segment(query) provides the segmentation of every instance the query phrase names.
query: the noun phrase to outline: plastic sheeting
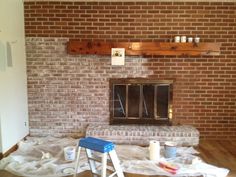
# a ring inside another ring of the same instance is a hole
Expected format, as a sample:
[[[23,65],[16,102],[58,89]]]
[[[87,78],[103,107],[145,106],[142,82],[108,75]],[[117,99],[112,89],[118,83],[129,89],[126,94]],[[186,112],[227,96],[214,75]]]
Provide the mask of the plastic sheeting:
[[[14,174],[29,177],[53,177],[66,176],[74,172],[74,163],[65,161],[63,151],[64,147],[71,146],[75,146],[79,141],[71,138],[60,138],[46,137],[42,138],[30,137],[25,141],[20,142],[18,150],[0,161],[0,169],[4,169]],[[176,175],[172,175],[161,168],[154,162],[150,161],[148,158],[148,147],[143,147],[131,145],[116,145],[116,151],[121,162],[121,166],[125,172],[148,175],[164,175],[173,177],[196,176],[202,175],[205,177],[226,177],[229,171],[228,169],[220,168],[202,162],[195,154],[199,153],[192,148],[180,147],[177,150],[177,157],[172,159],[168,159],[168,161],[174,163],[180,167]],[[84,151],[82,151],[80,159],[80,166],[79,173],[90,168],[87,162],[87,158]],[[163,147],[161,150],[161,161],[167,161],[163,157]]]

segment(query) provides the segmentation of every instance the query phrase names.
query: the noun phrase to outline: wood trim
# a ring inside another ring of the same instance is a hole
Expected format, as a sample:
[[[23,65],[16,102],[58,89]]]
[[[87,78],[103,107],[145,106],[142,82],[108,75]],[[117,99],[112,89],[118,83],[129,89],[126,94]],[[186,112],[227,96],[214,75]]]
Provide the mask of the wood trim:
[[[67,45],[67,50],[68,54],[75,55],[79,54],[102,55],[111,55],[111,48],[125,48],[125,55],[134,56],[148,56],[152,55],[167,56],[187,56],[216,55],[220,55],[220,43],[181,43],[159,42],[99,42],[81,41],[70,39]]]
[[[0,153],[0,160],[3,158],[7,157],[7,156],[18,149],[18,145],[16,143],[14,146],[10,148],[7,152],[3,153]],[[22,140],[25,140],[28,135],[29,137],[29,134],[25,136]]]
[[[4,153],[0,153],[0,160],[5,157],[6,157],[10,154],[18,149],[18,145],[17,144],[15,145],[6,152]]]

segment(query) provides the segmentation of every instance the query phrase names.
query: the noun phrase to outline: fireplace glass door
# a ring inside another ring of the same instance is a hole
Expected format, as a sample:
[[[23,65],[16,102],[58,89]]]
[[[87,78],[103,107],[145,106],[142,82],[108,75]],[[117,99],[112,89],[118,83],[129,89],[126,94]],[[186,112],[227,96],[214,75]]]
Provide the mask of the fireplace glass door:
[[[110,122],[112,124],[169,124],[172,117],[172,81],[164,81],[149,79],[110,79],[110,87],[111,91],[110,98],[110,115],[111,113]]]

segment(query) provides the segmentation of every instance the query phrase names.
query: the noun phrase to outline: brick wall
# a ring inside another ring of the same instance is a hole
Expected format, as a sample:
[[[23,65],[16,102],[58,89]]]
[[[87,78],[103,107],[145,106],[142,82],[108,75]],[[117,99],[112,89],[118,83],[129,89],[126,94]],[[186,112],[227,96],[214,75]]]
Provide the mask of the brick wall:
[[[194,125],[200,132],[202,138],[220,139],[224,138],[236,138],[236,3],[224,2],[110,2],[55,2],[41,1],[37,2],[25,2],[25,22],[28,77],[29,110],[31,134],[38,134],[45,135],[50,134],[59,135],[82,135],[88,123],[108,124],[109,115],[108,106],[108,78],[127,77],[152,77],[164,79],[170,78],[175,79],[174,88],[174,103],[173,107],[174,123]],[[203,42],[221,42],[221,55],[213,57],[173,57],[155,56],[142,58],[138,57],[128,57],[125,67],[112,67],[108,56],[71,56],[66,54],[65,43],[70,38],[76,38],[80,40],[127,41],[167,41],[175,35],[200,36]]]

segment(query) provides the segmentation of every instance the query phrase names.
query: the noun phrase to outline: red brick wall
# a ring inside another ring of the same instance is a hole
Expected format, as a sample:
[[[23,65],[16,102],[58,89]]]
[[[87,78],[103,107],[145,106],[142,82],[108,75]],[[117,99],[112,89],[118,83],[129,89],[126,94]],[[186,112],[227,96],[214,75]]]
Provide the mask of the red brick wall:
[[[87,123],[108,123],[109,116],[108,107],[108,78],[123,77],[142,77],[171,78],[175,79],[174,90],[174,122],[193,125],[199,129],[203,138],[219,139],[224,138],[236,138],[236,7],[236,3],[194,2],[47,2],[25,2],[25,28],[26,28],[29,106],[31,133],[36,134],[44,130],[46,134],[52,133],[60,135],[77,134],[83,133]],[[70,38],[76,38],[80,40],[133,41],[168,41],[176,35],[199,36],[203,42],[221,42],[221,55],[213,57],[166,57],[162,56],[145,58],[128,57],[126,67],[111,67],[109,57],[85,56],[70,56],[66,54],[64,43]]]

